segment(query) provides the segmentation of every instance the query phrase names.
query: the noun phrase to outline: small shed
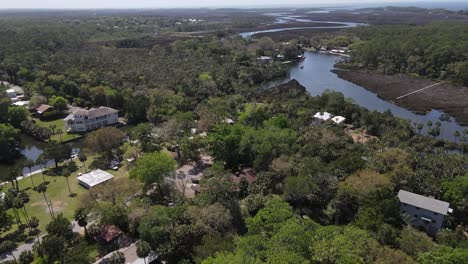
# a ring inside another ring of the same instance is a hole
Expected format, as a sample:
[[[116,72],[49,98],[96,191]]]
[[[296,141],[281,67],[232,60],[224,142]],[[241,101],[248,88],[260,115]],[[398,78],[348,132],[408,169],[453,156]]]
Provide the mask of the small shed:
[[[88,173],[84,174],[81,176],[77,177],[77,181],[78,180],[80,185],[81,185],[87,189],[91,189],[93,187],[110,180],[115,177],[113,175],[107,172],[98,169]]]

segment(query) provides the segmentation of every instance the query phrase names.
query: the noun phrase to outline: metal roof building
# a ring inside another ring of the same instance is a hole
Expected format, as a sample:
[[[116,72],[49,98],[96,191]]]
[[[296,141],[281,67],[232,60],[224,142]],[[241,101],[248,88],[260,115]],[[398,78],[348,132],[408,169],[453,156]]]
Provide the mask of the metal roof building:
[[[77,177],[77,179],[79,182],[79,184],[88,189],[90,189],[93,187],[110,180],[115,177],[113,175],[107,172],[106,172],[99,169],[90,172],[81,176]]]
[[[433,212],[438,213],[443,215],[447,215],[452,210],[449,207],[449,203],[443,201],[428,197],[416,194],[408,191],[400,190],[398,194],[398,197],[401,203],[408,204],[420,208]]]

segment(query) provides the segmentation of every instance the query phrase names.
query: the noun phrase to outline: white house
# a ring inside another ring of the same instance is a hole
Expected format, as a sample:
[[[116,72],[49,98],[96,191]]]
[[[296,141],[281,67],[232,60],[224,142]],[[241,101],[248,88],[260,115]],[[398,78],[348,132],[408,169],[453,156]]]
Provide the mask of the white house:
[[[327,112],[317,112],[314,116],[314,118],[324,121],[326,121],[332,118],[332,114],[331,114]]]
[[[64,119],[66,126],[67,132],[84,132],[96,129],[102,127],[114,124],[118,122],[118,111],[112,108],[106,107],[102,107],[96,108],[92,108],[88,110],[82,109],[78,110],[73,113],[69,115]]]
[[[398,197],[400,201],[400,213],[403,215],[409,216],[411,225],[416,228],[424,231],[433,236],[440,230],[444,223],[445,216],[453,211],[449,207],[449,203],[432,198],[416,194],[408,191],[400,190],[398,194]]]
[[[82,176],[77,177],[77,181],[78,180],[80,185],[81,185],[87,189],[91,189],[93,187],[110,180],[115,177],[113,175],[107,172],[98,169],[82,175]]]
[[[335,124],[339,124],[343,123],[346,119],[345,117],[340,116],[336,116],[332,118],[332,120]]]

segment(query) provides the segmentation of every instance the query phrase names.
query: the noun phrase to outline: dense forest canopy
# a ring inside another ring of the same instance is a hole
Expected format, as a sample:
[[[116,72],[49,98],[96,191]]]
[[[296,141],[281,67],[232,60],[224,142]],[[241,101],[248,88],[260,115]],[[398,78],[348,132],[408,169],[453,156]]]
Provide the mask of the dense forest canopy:
[[[12,255],[18,245],[44,235],[32,248],[21,253],[20,263],[91,263],[111,252],[110,263],[126,263],[124,254],[115,250],[135,243],[137,257],[157,256],[158,261],[169,263],[240,263],[308,263],[313,264],[352,263],[386,263],[459,264],[468,260],[467,220],[468,210],[467,131],[456,131],[454,144],[438,138],[445,131],[441,123],[413,124],[409,121],[394,117],[390,111],[371,111],[356,104],[341,93],[328,90],[313,97],[296,80],[266,88],[260,84],[285,76],[288,68],[277,56],[284,55],[286,60],[297,60],[304,47],[317,46],[338,47],[351,46],[353,65],[389,74],[406,73],[464,83],[468,58],[467,28],[458,24],[434,24],[423,26],[371,26],[340,33],[327,39],[301,38],[279,43],[267,37],[246,40],[224,28],[255,24],[256,15],[236,16],[227,22],[224,17],[210,18],[204,12],[191,20],[180,16],[140,14],[116,15],[110,11],[104,15],[7,15],[0,17],[0,80],[22,86],[32,108],[48,102],[55,109],[40,118],[23,107],[11,105],[4,85],[0,85],[0,163],[17,161],[21,144],[20,134],[29,134],[45,142],[43,152],[37,160],[28,160],[0,175],[4,197],[0,201],[0,255]],[[50,124],[49,120],[62,122],[69,106],[89,108],[103,106],[115,107],[128,122],[123,128],[105,127],[89,132],[82,140],[80,153],[72,155],[71,145],[65,143],[61,136],[68,136],[63,123]],[[449,202],[453,212],[447,215],[444,228],[431,237],[410,225],[415,216],[400,213],[399,189]],[[77,183],[77,176],[95,169],[105,170],[115,178],[87,190]],[[345,125],[314,119],[316,112],[328,112],[346,119]],[[18,178],[23,167],[27,167],[32,177]],[[422,135],[423,125],[436,131],[428,136]],[[210,31],[199,35],[182,33],[199,30]],[[35,174],[31,171],[35,165],[44,170]],[[267,57],[269,62],[259,60],[260,56]],[[79,225],[82,234],[74,233]]]
[[[381,72],[387,74],[406,73],[435,79],[450,80],[464,85],[468,85],[468,28],[466,24],[448,23],[435,23],[422,26],[389,26],[365,27],[353,30],[359,40],[352,44],[353,56],[351,62],[363,67]]]

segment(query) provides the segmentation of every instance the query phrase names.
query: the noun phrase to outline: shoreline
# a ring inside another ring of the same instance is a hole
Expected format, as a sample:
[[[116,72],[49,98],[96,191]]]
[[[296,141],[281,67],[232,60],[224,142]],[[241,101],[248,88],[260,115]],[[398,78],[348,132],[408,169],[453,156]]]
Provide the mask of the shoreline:
[[[450,116],[461,126],[468,126],[468,97],[468,87],[456,86],[448,83],[444,83],[436,87],[422,91],[400,99],[396,99],[405,94],[413,92],[418,89],[438,83],[437,81],[422,78],[412,77],[404,74],[390,75],[379,74],[364,70],[347,70],[338,68],[332,71],[340,78],[360,86],[372,92],[376,93],[378,97],[409,110],[416,114],[427,113],[434,109],[441,111]]]

